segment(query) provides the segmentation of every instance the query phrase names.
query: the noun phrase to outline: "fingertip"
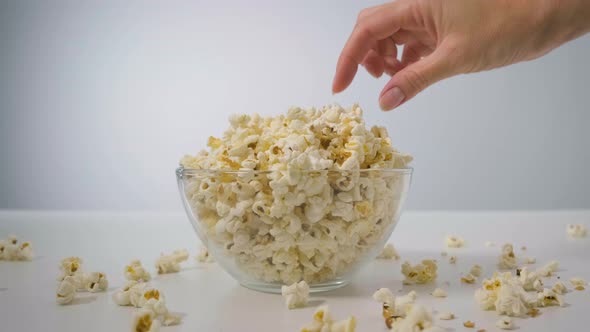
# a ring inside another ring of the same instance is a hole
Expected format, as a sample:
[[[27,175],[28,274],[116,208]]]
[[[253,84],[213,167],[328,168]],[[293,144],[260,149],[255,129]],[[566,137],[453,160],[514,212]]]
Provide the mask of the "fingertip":
[[[380,106],[383,111],[387,111],[392,110],[397,107],[403,102],[405,101],[406,97],[405,93],[398,87],[396,86],[387,90],[380,96],[379,101]]]

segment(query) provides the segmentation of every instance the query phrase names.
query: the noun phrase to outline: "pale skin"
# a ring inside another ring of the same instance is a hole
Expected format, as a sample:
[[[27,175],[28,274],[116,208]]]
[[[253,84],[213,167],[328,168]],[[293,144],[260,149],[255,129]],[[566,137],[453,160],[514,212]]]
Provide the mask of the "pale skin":
[[[379,96],[379,102],[382,110],[390,110],[400,106],[434,83],[452,76],[488,70],[538,58],[565,43],[590,32],[590,0],[398,0],[361,11],[354,28],[339,57],[332,88],[333,93],[339,93],[348,87],[354,78],[360,64],[373,76],[380,77],[384,74],[391,76]],[[403,45],[403,53],[399,57],[398,48]]]

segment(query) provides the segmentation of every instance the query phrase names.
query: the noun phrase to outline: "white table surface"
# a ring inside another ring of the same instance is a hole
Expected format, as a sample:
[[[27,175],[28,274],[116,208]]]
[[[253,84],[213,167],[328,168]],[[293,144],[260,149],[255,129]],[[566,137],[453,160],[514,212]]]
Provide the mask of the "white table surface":
[[[116,306],[111,299],[111,293],[123,283],[123,266],[136,257],[152,270],[153,285],[164,292],[170,310],[184,316],[182,324],[175,327],[164,327],[163,331],[295,331],[311,320],[315,305],[328,304],[337,320],[354,314],[358,322],[357,331],[386,331],[381,316],[380,305],[370,298],[376,288],[387,287],[396,292],[418,291],[418,301],[435,310],[451,310],[458,318],[452,321],[436,321],[449,331],[475,331],[481,328],[495,332],[494,322],[498,319],[495,313],[480,311],[472,297],[477,286],[461,284],[458,277],[476,263],[483,265],[485,277],[496,271],[495,264],[502,242],[514,243],[516,255],[537,257],[536,267],[554,258],[562,264],[558,274],[564,282],[575,275],[590,280],[590,238],[571,240],[566,236],[565,225],[569,223],[584,223],[590,227],[590,211],[508,212],[408,212],[403,215],[391,239],[402,256],[400,261],[375,261],[365,268],[351,284],[338,290],[312,295],[309,307],[287,311],[280,295],[260,293],[242,287],[215,264],[198,264],[191,257],[179,274],[156,276],[152,263],[162,250],[168,252],[180,248],[188,248],[194,255],[200,244],[186,217],[181,214],[83,212],[34,212],[0,211],[0,238],[16,233],[22,240],[32,240],[37,255],[32,262],[0,262],[0,331],[130,331],[133,308]],[[539,318],[515,319],[518,331],[588,331],[590,327],[590,290],[569,292],[565,298],[568,305],[563,308],[544,308]],[[73,304],[59,307],[54,301],[59,259],[73,255],[83,257],[85,271],[105,271],[110,282],[109,293],[80,294]],[[449,297],[444,299],[434,298],[428,294],[436,285],[402,286],[400,266],[405,259],[414,262],[426,258],[439,259],[438,285],[449,289]],[[444,249],[444,236],[451,233],[464,237],[468,243],[464,249]],[[443,249],[458,257],[457,265],[451,265],[440,254]],[[466,320],[475,321],[476,329],[468,330],[461,325]],[[483,244],[488,240],[498,244],[490,249]],[[528,248],[523,255],[521,245]],[[446,281],[450,282],[450,287],[443,286]]]

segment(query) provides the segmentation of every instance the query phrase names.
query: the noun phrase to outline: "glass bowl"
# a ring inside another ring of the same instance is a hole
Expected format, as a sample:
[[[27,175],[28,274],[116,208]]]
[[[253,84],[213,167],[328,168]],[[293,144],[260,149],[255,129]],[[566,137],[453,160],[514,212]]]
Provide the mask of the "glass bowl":
[[[330,290],[346,285],[356,271],[378,255],[398,222],[411,181],[412,169],[369,169],[346,171],[299,171],[289,170],[267,171],[231,171],[181,168],[175,170],[182,201],[189,219],[199,237],[214,259],[231,275],[245,287],[264,292],[280,293],[281,286],[304,280],[309,284],[311,292]]]

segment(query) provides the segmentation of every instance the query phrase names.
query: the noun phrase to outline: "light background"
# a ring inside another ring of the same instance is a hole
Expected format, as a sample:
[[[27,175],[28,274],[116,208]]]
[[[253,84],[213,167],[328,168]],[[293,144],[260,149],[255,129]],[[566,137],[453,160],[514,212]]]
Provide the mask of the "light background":
[[[386,79],[375,80],[362,71],[349,90],[332,97],[330,87],[336,59],[360,9],[378,3],[374,1],[158,1],[0,1],[0,208],[53,209],[181,210],[173,172],[182,154],[198,152],[210,135],[220,135],[231,112],[279,114],[292,105],[317,106],[336,101],[346,106],[358,101],[363,106],[368,123],[386,125],[398,148],[415,156],[415,174],[408,204],[411,209],[525,209],[590,208],[590,106],[590,36],[582,37],[539,60],[481,74],[457,77],[437,84],[392,114],[379,112],[377,96]]]

